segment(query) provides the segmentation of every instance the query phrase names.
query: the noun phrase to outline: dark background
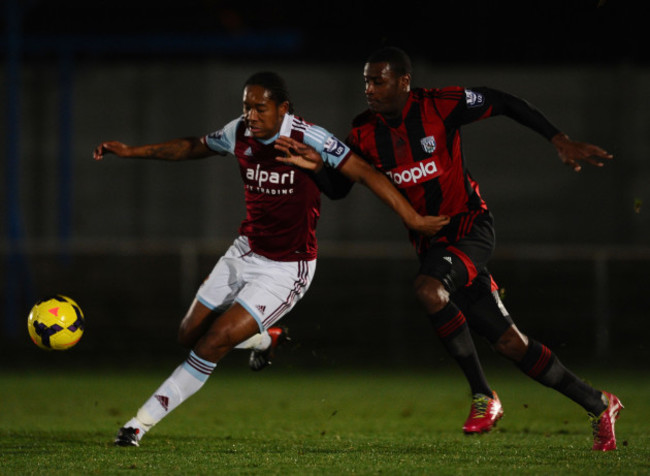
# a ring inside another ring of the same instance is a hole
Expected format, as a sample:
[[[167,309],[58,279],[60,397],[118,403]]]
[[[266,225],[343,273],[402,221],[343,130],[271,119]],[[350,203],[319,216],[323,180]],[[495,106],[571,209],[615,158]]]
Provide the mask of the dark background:
[[[363,109],[361,66],[374,48],[391,43],[407,50],[415,62],[415,85],[483,84],[502,88],[533,101],[572,136],[602,145],[617,156],[612,164],[576,175],[558,166],[552,149],[532,133],[499,118],[466,129],[466,152],[483,193],[496,216],[499,245],[492,270],[505,291],[505,302],[521,328],[577,363],[647,365],[649,225],[644,205],[650,184],[648,126],[648,50],[644,33],[646,18],[630,1],[494,2],[398,2],[382,6],[375,2],[233,2],[189,0],[183,2],[121,1],[102,2],[6,0],[2,3],[2,131],[4,200],[2,204],[0,281],[2,285],[0,343],[6,362],[73,362],[77,363],[154,362],[162,358],[181,359],[186,352],[174,344],[176,327],[200,282],[234,236],[242,213],[240,188],[235,167],[205,163],[179,166],[105,161],[99,166],[90,159],[92,148],[101,140],[115,139],[143,143],[214,130],[238,114],[242,81],[261,67],[279,70],[287,78],[300,114],[343,136],[353,115]],[[411,286],[417,267],[401,226],[366,190],[354,190],[349,199],[335,203],[324,201],[319,233],[322,245],[316,278],[308,295],[284,321],[294,336],[294,345],[284,353],[285,364],[299,367],[365,365],[428,365],[446,359],[415,302]],[[83,305],[89,329],[78,347],[66,354],[44,354],[28,342],[24,322],[34,300],[51,293],[67,293]]]
[[[359,51],[370,51],[382,43],[398,44],[411,54],[440,62],[568,64],[579,63],[617,63],[624,60],[647,64],[649,51],[642,40],[645,17],[634,3],[611,0],[504,2],[455,1],[451,2],[426,1],[378,3],[356,1],[342,2],[284,2],[189,0],[183,2],[135,1],[120,0],[87,2],[65,1],[26,0],[18,2],[23,13],[23,34],[52,38],[80,35],[92,38],[130,36],[190,36],[231,38],[230,46],[218,51],[198,51],[197,55],[226,55],[246,61],[256,56],[252,49],[242,52],[240,40],[247,36],[254,38],[259,35],[280,38],[295,38],[292,47],[266,48],[258,56],[305,61],[347,60],[359,63]],[[172,49],[160,42],[158,54],[168,55]]]

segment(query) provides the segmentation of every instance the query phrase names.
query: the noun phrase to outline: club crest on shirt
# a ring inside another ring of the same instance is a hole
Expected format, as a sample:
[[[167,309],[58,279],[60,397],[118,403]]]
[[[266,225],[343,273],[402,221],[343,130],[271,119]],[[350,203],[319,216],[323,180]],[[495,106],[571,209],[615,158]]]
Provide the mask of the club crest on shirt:
[[[436,147],[436,142],[434,136],[428,136],[421,139],[421,144],[423,149],[426,153],[431,154],[435,151]]]
[[[472,91],[468,89],[465,89],[465,93],[466,103],[468,108],[475,108],[483,106],[484,102],[484,97],[482,94]]]

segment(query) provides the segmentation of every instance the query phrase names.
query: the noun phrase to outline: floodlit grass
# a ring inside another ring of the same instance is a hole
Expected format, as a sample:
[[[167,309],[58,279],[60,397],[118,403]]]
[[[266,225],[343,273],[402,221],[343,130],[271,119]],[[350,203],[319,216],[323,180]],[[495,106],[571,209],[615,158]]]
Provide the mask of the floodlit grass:
[[[617,426],[619,450],[607,453],[593,452],[590,427],[585,413],[574,403],[508,370],[490,380],[499,393],[507,413],[493,433],[476,437],[463,436],[460,428],[469,410],[469,396],[464,382],[454,373],[363,370],[349,371],[294,371],[278,366],[257,374],[244,369],[218,369],[203,389],[146,435],[140,448],[113,447],[112,440],[117,430],[172,371],[172,367],[154,373],[133,371],[59,372],[0,373],[0,475],[45,474],[314,474],[461,474],[650,474],[650,439],[646,430],[650,383],[647,374],[586,375],[618,395],[626,407]]]

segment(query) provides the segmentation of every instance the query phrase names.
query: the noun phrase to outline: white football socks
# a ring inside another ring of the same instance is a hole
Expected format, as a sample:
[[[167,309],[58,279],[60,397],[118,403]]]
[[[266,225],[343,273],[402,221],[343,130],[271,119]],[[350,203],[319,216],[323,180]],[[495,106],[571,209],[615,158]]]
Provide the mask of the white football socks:
[[[217,364],[201,359],[192,350],[187,360],[177,367],[171,375],[153,394],[138,411],[136,416],[123,426],[138,429],[138,440],[150,429],[180,404],[199,390],[207,380]]]
[[[267,331],[265,331],[262,333],[256,334],[234,347],[237,349],[251,349],[255,350],[260,351],[266,350],[271,344],[271,338]]]

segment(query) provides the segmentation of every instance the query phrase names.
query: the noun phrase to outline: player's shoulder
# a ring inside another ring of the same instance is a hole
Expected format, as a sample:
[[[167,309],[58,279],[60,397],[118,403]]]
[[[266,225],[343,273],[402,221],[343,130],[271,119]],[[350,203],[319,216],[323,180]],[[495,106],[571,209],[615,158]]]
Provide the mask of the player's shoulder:
[[[416,88],[412,90],[413,99],[421,101],[423,100],[444,101],[458,101],[464,99],[465,95],[465,88],[458,86],[445,86],[447,87],[435,88]]]
[[[297,115],[291,115],[291,126],[297,128],[307,128],[315,126],[315,124],[310,122],[306,120],[302,117]]]
[[[449,86],[440,88],[420,88],[413,91],[413,100],[422,104],[422,109],[431,113],[434,113],[443,118],[449,117],[456,110],[464,108],[466,101],[466,89],[460,86]]]
[[[333,135],[323,127],[310,122],[299,116],[293,116],[291,119],[291,135],[293,138],[317,148],[323,146]]]
[[[290,118],[290,128],[293,133],[303,134],[312,133],[315,131],[322,130],[320,126],[306,120],[302,116],[292,115]]]
[[[243,137],[245,130],[243,116],[241,116],[230,121],[220,129],[211,132],[205,135],[201,138],[202,142],[210,149],[220,154],[224,154],[228,152],[232,152],[235,142],[239,140]]]

